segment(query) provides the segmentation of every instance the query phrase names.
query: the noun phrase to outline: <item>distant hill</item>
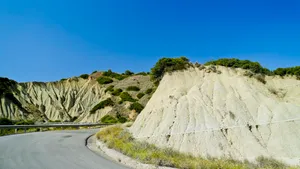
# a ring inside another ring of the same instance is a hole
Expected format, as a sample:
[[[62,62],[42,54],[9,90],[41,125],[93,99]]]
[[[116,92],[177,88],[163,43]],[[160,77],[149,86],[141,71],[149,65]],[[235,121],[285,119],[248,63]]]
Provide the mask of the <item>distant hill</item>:
[[[128,71],[123,74],[114,73],[110,70],[103,72],[98,72],[96,71],[89,75],[88,74],[84,74],[78,77],[69,78],[54,82],[38,82],[18,83],[12,80],[5,78],[0,78],[0,116],[14,120],[23,119],[38,121],[65,121],[88,122],[99,122],[106,114],[114,118],[119,118],[129,120],[134,120],[139,112],[134,109],[130,109],[131,104],[134,102],[138,103],[144,107],[153,93],[144,93],[149,89],[153,89],[156,87],[150,79],[149,74],[145,73],[133,74],[132,72]],[[129,95],[134,100],[128,101],[122,101],[120,96],[122,92]],[[108,99],[112,100],[112,104],[101,107],[96,106]],[[130,87],[138,88],[134,90],[130,90]],[[103,83],[103,79],[110,79]]]

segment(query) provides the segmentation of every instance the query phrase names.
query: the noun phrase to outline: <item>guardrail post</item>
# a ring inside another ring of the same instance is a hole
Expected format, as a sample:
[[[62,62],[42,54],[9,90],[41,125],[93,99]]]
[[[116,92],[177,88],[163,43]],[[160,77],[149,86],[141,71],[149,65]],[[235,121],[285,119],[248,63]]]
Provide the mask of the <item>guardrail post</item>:
[[[26,133],[26,128],[24,128],[24,133]]]
[[[15,134],[17,134],[18,129],[16,127],[15,130]]]
[[[40,132],[42,132],[42,127],[40,127]]]

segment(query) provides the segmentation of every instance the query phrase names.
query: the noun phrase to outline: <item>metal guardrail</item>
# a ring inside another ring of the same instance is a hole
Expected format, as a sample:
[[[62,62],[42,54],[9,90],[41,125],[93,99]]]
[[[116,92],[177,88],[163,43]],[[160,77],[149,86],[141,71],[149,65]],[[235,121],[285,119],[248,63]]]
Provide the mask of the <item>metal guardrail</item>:
[[[40,128],[40,132],[42,128],[51,128],[55,127],[59,128],[70,127],[78,127],[76,128],[83,127],[90,127],[103,126],[107,126],[111,124],[102,124],[98,123],[94,123],[92,124],[47,124],[31,125],[0,125],[0,130],[5,129],[15,129],[15,134],[17,131],[17,129],[24,129],[25,134],[26,133],[26,129],[31,128]]]

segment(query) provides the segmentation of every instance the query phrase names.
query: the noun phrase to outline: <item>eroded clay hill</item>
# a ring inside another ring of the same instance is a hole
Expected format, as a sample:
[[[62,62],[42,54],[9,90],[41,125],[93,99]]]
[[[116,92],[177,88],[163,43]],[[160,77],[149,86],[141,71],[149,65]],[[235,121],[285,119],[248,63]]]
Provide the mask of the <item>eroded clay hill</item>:
[[[147,141],[156,145],[164,147],[170,147],[182,152],[186,152],[207,157],[228,157],[241,160],[247,159],[251,161],[260,156],[272,157],[286,162],[292,164],[298,164],[300,155],[300,81],[293,77],[266,76],[265,78],[254,75],[255,76],[249,77],[250,73],[244,70],[224,67],[220,66],[214,67],[191,68],[183,71],[177,71],[170,74],[166,73],[156,91],[151,98],[145,108],[137,118],[130,130],[136,138]]]
[[[129,107],[133,103],[129,101],[121,101],[120,96],[121,92],[126,92],[137,102],[145,106],[151,95],[151,93],[144,93],[148,89],[152,89],[154,86],[150,79],[149,75],[132,75],[126,78],[119,80],[112,78],[114,82],[107,84],[99,84],[96,79],[98,77],[102,75],[98,73],[90,75],[88,79],[80,78],[74,78],[66,79],[56,82],[42,83],[44,82],[15,83],[11,81],[6,84],[1,90],[0,109],[0,117],[5,117],[11,119],[25,119],[42,120],[46,121],[51,120],[85,122],[98,122],[104,116],[108,114],[114,116],[118,114],[128,119],[135,119],[137,114],[134,109],[130,111]],[[95,109],[96,105],[108,99],[112,101],[109,105],[103,105]],[[129,91],[125,90],[130,86],[134,86],[140,89],[138,91]],[[136,97],[139,93],[143,93],[146,95],[140,98]],[[111,94],[116,90],[118,90],[116,95]],[[4,92],[8,89],[8,94]]]

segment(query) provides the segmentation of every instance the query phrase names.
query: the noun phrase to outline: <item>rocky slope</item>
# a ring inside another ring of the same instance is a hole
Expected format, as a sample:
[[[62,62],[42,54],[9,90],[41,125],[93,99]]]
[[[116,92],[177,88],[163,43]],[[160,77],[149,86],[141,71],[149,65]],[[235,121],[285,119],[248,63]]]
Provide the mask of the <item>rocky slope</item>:
[[[124,92],[128,86],[136,86],[140,88],[140,91],[127,91],[132,97],[137,99],[140,104],[145,105],[149,99],[151,95],[146,95],[139,99],[135,97],[139,92],[143,92],[150,88],[154,87],[148,75],[133,75],[122,80],[114,79],[114,83],[101,85],[95,80],[99,76],[99,72],[92,75],[88,79],[78,78],[72,78],[55,82],[44,83],[42,82],[16,83],[11,83],[6,85],[6,89],[3,80],[1,82],[7,92],[14,94],[0,94],[0,117],[6,117],[12,119],[33,119],[43,121],[53,120],[84,122],[98,122],[104,115],[109,114],[116,115],[114,114],[119,113],[123,116],[128,118],[129,114],[135,114],[134,111],[129,110],[130,102],[118,103],[119,100],[121,100],[119,96],[114,96],[107,90],[108,86],[114,85],[113,89],[121,88]],[[94,113],[90,113],[91,109],[101,101],[106,100],[105,99],[110,98],[115,102],[114,106],[107,106],[98,110]]]
[[[257,76],[249,77],[249,73],[244,70],[229,68],[218,66],[219,67],[191,68],[187,70],[174,72],[163,77],[158,88],[130,129],[135,137],[163,147],[170,147],[182,152],[186,152],[207,157],[228,157],[241,160],[246,159],[252,161],[259,156],[266,156],[285,161],[290,164],[299,164],[300,150],[300,81],[293,77],[266,76],[265,78]]]

